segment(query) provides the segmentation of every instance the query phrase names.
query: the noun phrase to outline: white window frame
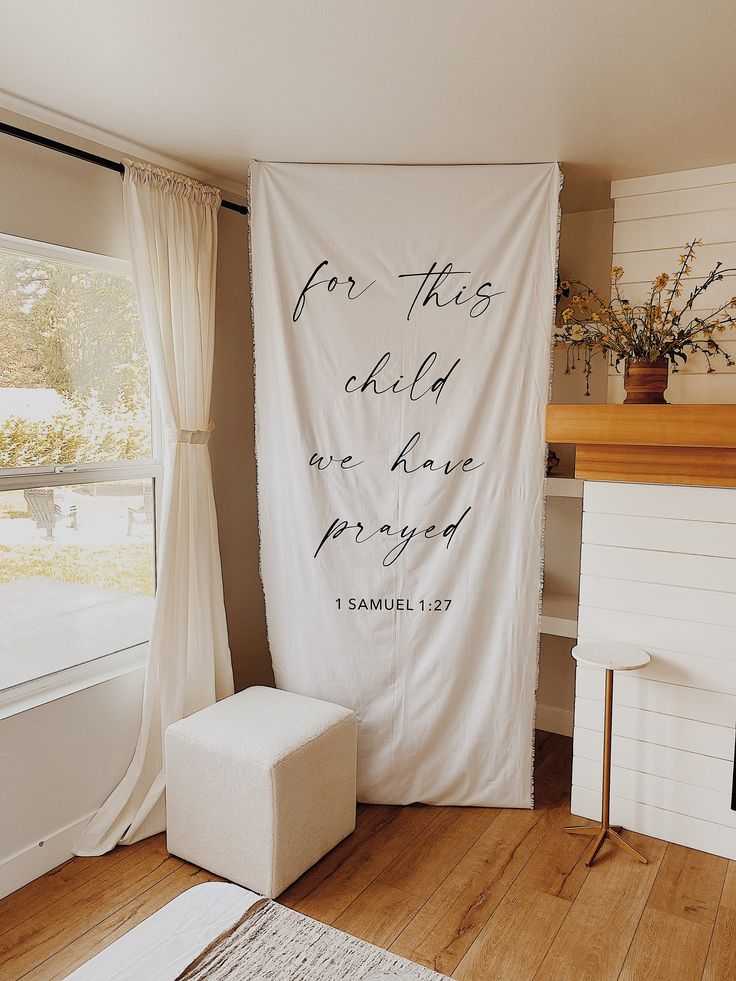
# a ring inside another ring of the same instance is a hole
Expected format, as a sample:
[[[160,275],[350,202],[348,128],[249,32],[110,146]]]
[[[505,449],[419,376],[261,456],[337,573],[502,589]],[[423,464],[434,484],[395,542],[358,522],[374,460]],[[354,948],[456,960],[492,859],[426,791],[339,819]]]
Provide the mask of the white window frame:
[[[151,387],[151,439],[152,455],[150,459],[106,463],[0,468],[0,491],[143,478],[152,478],[154,490],[154,552],[157,560],[159,524],[157,520],[162,490],[164,437],[161,413]],[[92,660],[0,690],[0,719],[54,699],[141,668],[145,664],[148,642],[118,651],[113,651]],[[128,260],[41,242],[0,233],[0,252],[9,252],[52,261],[63,262],[130,277],[133,270]]]

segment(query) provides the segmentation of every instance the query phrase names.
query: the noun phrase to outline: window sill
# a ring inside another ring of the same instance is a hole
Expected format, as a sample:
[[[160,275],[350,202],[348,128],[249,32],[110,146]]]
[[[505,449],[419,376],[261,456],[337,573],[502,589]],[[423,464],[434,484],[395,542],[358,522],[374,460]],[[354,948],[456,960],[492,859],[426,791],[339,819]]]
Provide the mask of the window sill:
[[[0,692],[0,720],[19,714],[44,704],[143,668],[146,664],[148,644],[144,643],[131,648],[98,658],[13,687]]]

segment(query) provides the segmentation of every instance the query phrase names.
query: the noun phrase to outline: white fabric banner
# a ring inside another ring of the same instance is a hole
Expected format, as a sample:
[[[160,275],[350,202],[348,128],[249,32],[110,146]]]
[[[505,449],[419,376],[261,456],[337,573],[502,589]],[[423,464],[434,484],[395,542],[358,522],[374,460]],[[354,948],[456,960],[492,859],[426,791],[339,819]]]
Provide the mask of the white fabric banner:
[[[256,429],[262,572],[273,666],[279,687],[353,707],[359,718],[358,792],[362,801],[530,807],[533,800],[533,742],[544,502],[544,416],[548,395],[556,265],[560,173],[557,164],[417,167],[253,163],[250,189],[256,373]]]

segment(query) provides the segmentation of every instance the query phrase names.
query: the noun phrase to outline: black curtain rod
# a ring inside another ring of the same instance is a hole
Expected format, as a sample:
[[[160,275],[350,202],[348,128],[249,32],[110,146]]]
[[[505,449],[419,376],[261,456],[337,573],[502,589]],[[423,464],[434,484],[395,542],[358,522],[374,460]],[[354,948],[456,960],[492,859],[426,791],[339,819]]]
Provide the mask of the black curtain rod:
[[[125,169],[123,164],[98,155],[25,130],[5,123],[0,122],[0,133],[7,135],[68,155],[116,172],[122,175]],[[244,215],[248,215],[248,207],[223,199],[220,206]]]

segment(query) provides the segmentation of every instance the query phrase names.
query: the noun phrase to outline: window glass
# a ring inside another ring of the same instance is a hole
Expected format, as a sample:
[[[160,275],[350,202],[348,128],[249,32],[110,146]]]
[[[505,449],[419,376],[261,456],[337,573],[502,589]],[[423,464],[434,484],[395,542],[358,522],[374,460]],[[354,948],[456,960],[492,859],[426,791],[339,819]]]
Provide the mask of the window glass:
[[[155,578],[154,490],[152,478],[0,491],[0,690],[143,643],[149,638]]]
[[[0,468],[100,463],[148,459],[152,457],[149,370],[132,281],[127,275],[0,250]]]

